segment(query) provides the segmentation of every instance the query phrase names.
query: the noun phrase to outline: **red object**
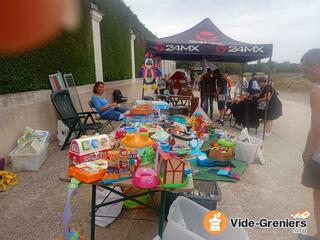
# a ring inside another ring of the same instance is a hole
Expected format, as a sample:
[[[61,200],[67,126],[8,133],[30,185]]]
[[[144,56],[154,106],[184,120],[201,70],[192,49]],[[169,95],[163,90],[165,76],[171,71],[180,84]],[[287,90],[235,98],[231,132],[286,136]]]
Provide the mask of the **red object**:
[[[148,130],[144,127],[140,127],[139,132],[148,132]]]
[[[193,115],[194,111],[195,112],[199,105],[199,97],[193,97],[191,100],[191,110],[190,115]]]
[[[176,89],[180,90],[182,87],[181,81],[187,81],[187,78],[183,72],[177,71],[168,79],[171,81],[171,85],[172,84],[174,89]]]
[[[173,81],[180,80],[187,80],[187,78],[184,73],[180,71],[177,71],[168,79]]]
[[[122,128],[118,129],[117,129],[115,137],[115,139],[119,139],[125,137],[126,133],[126,130]]]

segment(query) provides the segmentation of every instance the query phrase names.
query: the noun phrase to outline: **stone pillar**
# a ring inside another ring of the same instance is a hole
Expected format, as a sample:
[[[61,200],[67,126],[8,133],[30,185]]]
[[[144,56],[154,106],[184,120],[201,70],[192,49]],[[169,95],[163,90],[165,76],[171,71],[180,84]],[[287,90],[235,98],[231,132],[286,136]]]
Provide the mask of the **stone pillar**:
[[[98,9],[96,5],[92,3],[91,4],[91,10],[90,10],[92,25],[93,43],[94,47],[94,51],[95,71],[96,81],[103,81],[103,72],[102,61],[101,46],[100,27],[100,23],[102,19],[103,15]]]
[[[132,76],[132,81],[136,80],[135,79],[135,55],[134,46],[134,42],[136,38],[136,37],[133,31],[131,30],[130,31],[131,50],[131,60]]]

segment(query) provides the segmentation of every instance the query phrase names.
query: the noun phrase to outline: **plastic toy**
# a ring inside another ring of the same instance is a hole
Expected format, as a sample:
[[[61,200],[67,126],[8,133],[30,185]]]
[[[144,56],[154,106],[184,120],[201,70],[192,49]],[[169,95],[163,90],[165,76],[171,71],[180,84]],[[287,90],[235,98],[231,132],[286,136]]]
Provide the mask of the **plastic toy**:
[[[113,182],[117,180],[121,180],[126,179],[132,176],[136,169],[136,168],[140,162],[138,158],[139,158],[137,151],[133,149],[129,150],[122,148],[121,147],[119,151],[109,151],[108,154],[108,166],[106,172],[102,178],[102,182],[105,184]]]
[[[69,224],[71,220],[72,216],[71,201],[73,195],[75,194],[79,187],[80,181],[74,178],[72,178],[70,184],[68,185],[67,198],[63,212],[62,216],[63,228],[63,240],[81,240],[85,239],[83,237],[79,235],[79,230],[78,232],[73,230],[69,228]]]
[[[204,153],[203,153],[199,155],[196,160],[197,160],[197,165],[200,166],[208,166],[208,158],[206,154]]]
[[[16,174],[6,171],[0,171],[0,192],[5,191],[8,187],[12,186],[16,186],[17,184],[17,178]]]
[[[159,176],[163,187],[174,188],[186,186],[188,182],[187,178],[188,177],[184,175],[185,164],[185,160],[181,158],[174,154],[168,153],[163,152],[162,150],[158,150],[158,157],[157,170],[158,176]]]
[[[111,149],[110,142],[108,135],[104,134],[100,135],[96,135],[91,137],[88,137],[72,140],[69,151],[69,158],[72,164],[74,165],[78,164],[99,159],[107,159],[107,152]]]
[[[122,147],[136,149],[141,158],[142,164],[147,164],[154,160],[154,146],[155,141],[150,138],[148,133],[144,132],[141,133],[127,133],[125,137],[120,140],[120,143]]]
[[[126,133],[126,129],[124,128],[120,128],[116,130],[115,139],[120,139],[124,137],[125,137]]]
[[[223,176],[235,179],[240,180],[240,176],[237,174],[232,172],[232,168],[231,167],[227,167],[223,169],[214,169],[212,168],[207,171],[210,173],[211,173],[221,176]]]
[[[169,152],[171,147],[169,143],[165,142],[164,142],[160,143],[160,144],[162,151],[167,153],[168,152]]]
[[[70,167],[68,172],[70,177],[74,177],[82,181],[82,182],[89,183],[95,182],[101,180],[102,178],[105,174],[107,170],[108,164],[108,160],[99,159],[98,160],[87,162],[73,166]]]
[[[148,190],[138,189],[137,189],[133,187],[128,187],[130,188],[122,188],[123,195],[124,194],[128,196],[141,194],[147,191]],[[125,200],[123,204],[124,208],[129,209],[133,209],[144,208],[144,205],[138,203],[131,200]],[[147,204],[150,200],[150,196],[151,195],[147,194],[136,198],[135,199],[142,203]]]
[[[226,138],[222,138],[218,140],[217,143],[217,144],[227,147],[235,147],[236,145],[236,144],[235,140],[233,140]]]
[[[209,154],[209,158],[211,158],[217,160],[230,160],[232,158],[233,154],[232,148],[230,147],[225,147],[220,145],[216,143],[213,143],[213,148],[211,148]]]
[[[136,100],[136,103],[139,104],[151,103],[154,110],[166,110],[170,108],[170,106],[167,102],[161,101],[150,101],[140,100]]]
[[[191,121],[192,125],[192,129],[196,134],[198,138],[201,138],[206,131],[206,125],[203,117],[199,112],[195,112],[193,116]]]
[[[140,105],[136,105],[130,109],[130,114],[133,115],[148,115],[152,113],[153,111],[152,105],[150,104],[138,104]]]
[[[166,132],[162,130],[158,130],[150,137],[156,141],[160,142],[164,142],[168,140],[170,138],[170,134],[169,134]]]
[[[143,188],[150,189],[155,187],[159,185],[159,179],[157,175],[157,172],[150,168],[142,167],[144,168],[138,168],[136,172],[133,177],[132,182],[135,187],[139,188]]]

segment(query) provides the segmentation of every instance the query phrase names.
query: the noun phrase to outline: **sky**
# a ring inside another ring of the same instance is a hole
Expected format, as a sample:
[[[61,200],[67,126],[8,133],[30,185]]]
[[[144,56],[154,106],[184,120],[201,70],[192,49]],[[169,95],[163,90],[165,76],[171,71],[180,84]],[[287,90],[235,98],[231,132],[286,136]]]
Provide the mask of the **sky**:
[[[148,29],[159,37],[165,37],[179,33],[192,27],[206,18],[209,17],[216,26],[223,32],[230,37],[236,40],[249,43],[262,44],[273,43],[273,60],[277,62],[289,61],[298,63],[305,52],[312,48],[320,48],[320,0],[215,0],[160,0],[156,1],[148,0],[123,0],[131,9]]]

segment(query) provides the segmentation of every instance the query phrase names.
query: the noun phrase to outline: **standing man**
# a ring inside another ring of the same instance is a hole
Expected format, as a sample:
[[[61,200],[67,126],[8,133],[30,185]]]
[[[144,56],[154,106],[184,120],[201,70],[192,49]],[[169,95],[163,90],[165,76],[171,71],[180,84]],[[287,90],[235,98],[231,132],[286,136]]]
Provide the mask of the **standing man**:
[[[302,176],[302,184],[305,186],[313,189],[314,205],[314,212],[316,223],[317,228],[318,236],[312,237],[301,235],[299,237],[300,239],[309,240],[320,240],[320,49],[312,49],[305,53],[301,60],[301,63],[303,68],[304,76],[313,82],[318,84],[313,89],[310,95],[311,119],[311,127],[309,131],[304,152],[303,153],[304,168]]]
[[[214,101],[216,87],[214,86],[216,85],[215,78],[213,78],[212,72],[211,68],[208,68],[206,73],[203,76],[200,82],[200,86],[201,86],[200,90],[201,96],[201,106],[204,110],[207,115],[208,115],[208,108],[210,104],[210,114],[209,116],[212,120],[213,116],[213,99]]]
[[[227,98],[228,100],[231,99],[231,92],[232,84],[232,80],[228,72],[226,72],[223,76],[227,83],[227,90],[228,88],[227,94]]]
[[[217,69],[215,70],[214,71],[214,77],[216,80],[217,84],[216,95],[218,103],[219,117],[220,118],[216,120],[216,123],[221,124],[223,127],[224,123],[224,119],[226,110],[225,109],[225,104],[227,96],[228,89],[227,86],[227,82],[220,72],[220,71],[221,70]]]

